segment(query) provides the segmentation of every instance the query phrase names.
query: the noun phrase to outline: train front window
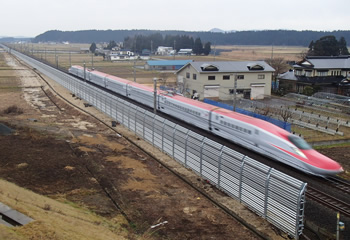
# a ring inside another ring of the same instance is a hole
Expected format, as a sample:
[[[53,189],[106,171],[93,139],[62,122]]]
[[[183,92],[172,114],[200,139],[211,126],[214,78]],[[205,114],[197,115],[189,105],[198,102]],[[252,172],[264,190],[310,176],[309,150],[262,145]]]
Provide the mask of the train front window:
[[[303,139],[294,135],[289,135],[288,138],[297,148],[304,150],[312,149],[312,147]]]

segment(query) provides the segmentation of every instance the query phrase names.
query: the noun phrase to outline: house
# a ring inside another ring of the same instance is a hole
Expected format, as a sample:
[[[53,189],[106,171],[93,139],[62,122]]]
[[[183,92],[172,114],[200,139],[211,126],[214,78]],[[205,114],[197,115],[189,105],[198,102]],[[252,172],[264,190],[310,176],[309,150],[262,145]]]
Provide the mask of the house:
[[[113,61],[124,60],[132,60],[136,59],[135,55],[132,51],[128,50],[119,50],[117,51],[109,51],[105,56],[105,60]]]
[[[148,49],[143,49],[141,53],[138,58],[142,60],[149,60],[151,57],[151,51]]]
[[[298,92],[297,82],[298,78],[295,76],[294,71],[295,70],[291,69],[290,70],[284,73],[278,75],[277,79],[278,85],[276,86],[276,90],[279,89],[284,91],[282,92]]]
[[[193,50],[191,49],[181,49],[178,51],[178,55],[191,55],[193,52]]]
[[[80,53],[90,53],[90,49],[88,48],[80,48]]]
[[[177,70],[181,68],[186,64],[190,62],[192,62],[192,60],[149,60],[151,61],[147,61],[144,67],[147,70]]]
[[[173,55],[174,53],[173,47],[169,47],[159,46],[157,49],[157,50],[155,54],[158,55],[166,56],[169,55]]]
[[[350,86],[349,82],[350,78],[350,56],[309,56],[294,65],[293,66],[294,71],[278,75],[278,80],[280,84],[280,87],[287,86],[287,91],[302,93],[306,86],[311,86],[316,91],[320,91],[343,95],[347,95],[350,94]]]
[[[233,99],[233,95],[235,82],[237,82],[236,91],[237,96],[253,99],[262,99],[266,95],[271,95],[271,84],[273,72],[276,71],[264,61],[215,61],[213,62],[189,62],[176,72],[178,85],[185,96],[191,97],[195,95],[201,100],[208,98],[224,100],[229,100]]]

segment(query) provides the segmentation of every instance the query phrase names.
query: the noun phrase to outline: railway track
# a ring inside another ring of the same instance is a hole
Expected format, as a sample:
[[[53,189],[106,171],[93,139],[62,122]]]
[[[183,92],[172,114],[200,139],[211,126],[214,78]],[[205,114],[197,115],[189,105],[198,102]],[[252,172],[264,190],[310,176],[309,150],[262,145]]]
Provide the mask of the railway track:
[[[167,164],[160,160],[144,149],[131,139],[124,135],[122,136],[128,140],[130,144],[137,148],[141,151],[151,159],[155,161],[166,169],[172,174],[189,186],[201,195],[207,199],[218,208],[225,212],[226,214],[240,223],[248,229],[258,237],[264,240],[269,240],[270,238],[262,232],[255,228],[255,227],[235,213],[230,209],[215,199],[203,189],[197,186],[189,180],[184,177],[179,173],[171,168]],[[97,171],[92,166],[97,165],[92,158],[91,160],[91,166],[85,166],[87,169],[95,179],[105,193],[108,198],[112,201],[115,206],[128,221],[131,222],[128,215],[124,211],[118,203],[118,199],[114,197],[113,191],[106,188],[100,179],[97,175]],[[89,115],[93,118],[100,122],[108,128],[116,133],[116,134],[121,135],[116,129],[112,127],[101,119],[92,114],[76,105],[71,101],[64,97],[52,87],[48,81],[41,75],[41,73],[34,69],[33,71],[47,84],[50,89],[54,92],[63,100],[72,106]],[[69,144],[68,144],[74,154],[78,156],[76,150]],[[18,61],[23,64],[20,60]]]
[[[306,197],[311,199],[340,213],[346,216],[350,217],[350,204],[340,200],[330,195],[320,191],[315,188],[308,186],[307,192],[306,193]]]
[[[328,182],[334,187],[338,189],[347,194],[350,194],[350,182],[342,179],[338,177],[331,177],[327,178]]]

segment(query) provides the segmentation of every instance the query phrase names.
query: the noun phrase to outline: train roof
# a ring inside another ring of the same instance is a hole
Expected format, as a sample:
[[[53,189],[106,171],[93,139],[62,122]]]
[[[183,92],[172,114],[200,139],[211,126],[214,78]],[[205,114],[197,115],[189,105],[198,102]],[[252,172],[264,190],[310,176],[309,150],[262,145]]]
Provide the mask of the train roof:
[[[233,111],[218,107],[202,102],[174,94],[172,95],[166,91],[158,90],[156,94],[159,94],[193,106],[209,111],[215,112],[227,117],[230,118],[236,119],[245,123],[257,126],[262,129],[277,135],[286,136],[290,134],[290,133],[283,129],[269,122],[256,118],[235,112]],[[110,79],[122,82],[145,90],[150,92],[154,92],[153,88],[121,78],[101,72],[94,70],[89,70],[89,71],[102,76],[106,76]],[[83,67],[79,66],[73,66],[78,68],[83,69]]]
[[[141,84],[133,82],[129,80],[125,79],[112,75],[102,72],[96,70],[88,69],[86,70],[89,72],[93,72],[93,73],[102,77],[108,77],[108,79],[117,81],[137,87],[148,91],[153,92],[153,89],[147,86],[145,86]],[[81,69],[83,69],[83,67],[79,66],[72,66]]]
[[[187,104],[206,110],[215,112],[220,114],[229,118],[233,118],[246,123],[249,124],[257,126],[262,129],[272,133],[277,134],[281,136],[286,136],[290,134],[290,133],[283,129],[267,121],[256,118],[242,114],[229,110],[211,105],[206,103],[195,100],[190,99],[179,95],[176,95],[172,96],[167,96]]]

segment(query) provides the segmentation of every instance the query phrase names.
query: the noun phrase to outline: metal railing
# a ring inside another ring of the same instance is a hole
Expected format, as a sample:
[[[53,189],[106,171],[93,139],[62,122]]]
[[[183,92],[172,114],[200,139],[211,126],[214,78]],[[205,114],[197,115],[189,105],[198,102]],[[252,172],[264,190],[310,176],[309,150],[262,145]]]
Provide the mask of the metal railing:
[[[57,70],[22,54],[13,51],[11,52],[72,92],[143,138],[165,153],[172,157],[186,167],[191,169],[203,178],[208,180],[222,190],[270,222],[296,239],[298,239],[304,228],[305,193],[307,184],[280,172],[244,155],[163,118],[89,84]]]

